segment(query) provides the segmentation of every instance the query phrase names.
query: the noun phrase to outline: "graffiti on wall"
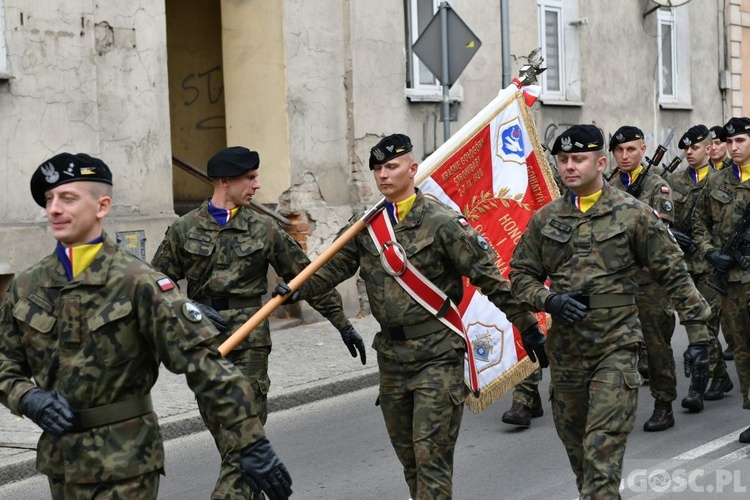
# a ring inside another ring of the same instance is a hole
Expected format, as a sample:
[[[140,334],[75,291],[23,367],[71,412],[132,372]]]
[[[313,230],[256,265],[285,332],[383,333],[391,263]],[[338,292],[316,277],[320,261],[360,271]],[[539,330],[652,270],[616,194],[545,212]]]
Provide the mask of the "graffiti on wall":
[[[202,116],[195,121],[194,126],[196,130],[206,130],[225,129],[225,119],[224,106],[222,97],[224,92],[223,75],[221,66],[217,65],[205,71],[194,73],[190,73],[182,79],[181,88],[184,92],[183,106],[190,107],[197,105],[204,109],[209,110],[206,116]],[[214,114],[209,112],[214,109],[221,111]]]

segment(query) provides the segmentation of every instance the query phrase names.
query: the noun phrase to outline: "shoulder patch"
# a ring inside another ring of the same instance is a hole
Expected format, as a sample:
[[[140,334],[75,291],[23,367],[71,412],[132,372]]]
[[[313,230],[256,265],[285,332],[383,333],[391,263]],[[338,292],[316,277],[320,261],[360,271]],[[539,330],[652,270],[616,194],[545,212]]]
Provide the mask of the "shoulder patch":
[[[466,218],[462,217],[464,216],[459,216],[458,219],[459,224],[463,227],[465,227],[469,225],[469,223]]]
[[[175,287],[174,283],[169,279],[169,278],[165,277],[158,280],[157,284],[161,290],[165,292],[174,289]]]
[[[665,194],[671,193],[670,192],[670,188],[666,186],[662,186],[661,188],[661,192]]]
[[[487,251],[489,247],[488,243],[481,235],[477,234],[476,239],[477,243],[483,250]]]
[[[665,200],[662,205],[663,211],[666,212],[671,212],[673,207],[672,206],[671,202],[667,200]]]
[[[181,309],[182,313],[189,322],[197,323],[201,321],[203,317],[203,315],[199,308],[189,301],[186,301],[182,304]]]

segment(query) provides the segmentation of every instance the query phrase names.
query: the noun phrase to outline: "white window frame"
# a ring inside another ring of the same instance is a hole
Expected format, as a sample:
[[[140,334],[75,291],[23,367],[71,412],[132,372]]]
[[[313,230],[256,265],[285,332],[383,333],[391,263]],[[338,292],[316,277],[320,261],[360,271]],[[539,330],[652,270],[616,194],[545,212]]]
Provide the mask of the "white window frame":
[[[4,1],[0,0],[0,79],[6,79],[11,77],[9,69],[7,48],[5,38],[5,31],[4,8]]]
[[[658,67],[658,82],[659,102],[660,106],[668,108],[680,108],[691,107],[691,91],[690,52],[689,9],[659,8],[657,12]],[[671,74],[671,93],[665,92],[665,78],[667,73]],[[670,42],[670,53],[666,55],[664,43],[667,38]],[[665,66],[671,60],[671,71],[665,72]]]
[[[405,93],[409,100],[417,102],[437,102],[442,101],[442,86],[436,77],[433,84],[426,84],[420,83],[420,70],[430,72],[421,62],[417,55],[411,50],[411,46],[415,43],[421,34],[418,23],[418,12],[420,0],[406,0],[405,4],[406,24],[407,28],[406,39],[408,43],[407,51],[409,74],[409,79],[406,83]],[[463,101],[463,88],[456,82],[449,90],[450,100]],[[432,0],[432,15],[437,12],[440,4],[443,0]],[[447,1],[452,7],[455,2]],[[421,0],[428,3],[428,0]]]
[[[542,87],[540,99],[545,104],[581,105],[580,59],[579,42],[579,31],[584,23],[578,16],[578,0],[537,0],[539,44],[545,61],[550,61],[546,39],[546,14],[553,11],[558,17],[557,30],[558,34],[557,41],[558,45],[559,89],[548,89],[548,79],[551,75],[546,72],[541,74],[540,82]]]

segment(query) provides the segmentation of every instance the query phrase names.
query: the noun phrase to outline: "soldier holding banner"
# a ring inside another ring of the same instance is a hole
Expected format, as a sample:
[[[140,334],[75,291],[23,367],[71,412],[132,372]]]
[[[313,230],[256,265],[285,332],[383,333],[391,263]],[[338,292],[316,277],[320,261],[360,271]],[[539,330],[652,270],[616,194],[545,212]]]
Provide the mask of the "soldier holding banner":
[[[708,376],[708,335],[706,323],[711,310],[691,280],[679,248],[657,213],[645,204],[607,184],[602,175],[607,163],[602,134],[595,125],[575,125],[556,138],[552,153],[557,155],[559,172],[570,193],[543,206],[532,217],[513,254],[510,275],[514,297],[538,311],[545,311],[553,315],[546,345],[551,375],[550,389],[553,417],[558,434],[566,449],[582,499],[618,498],[624,453],[628,436],[635,423],[637,398],[640,379],[636,367],[638,347],[643,340],[635,300],[638,287],[634,272],[639,266],[648,270],[651,276],[673,297],[680,297],[676,304],[690,343],[684,355],[686,372],[695,387],[705,390]],[[549,290],[545,285],[547,278],[551,281]]]
[[[271,218],[252,211],[248,206],[260,184],[258,177],[259,154],[244,147],[235,146],[222,149],[208,161],[207,174],[214,182],[213,195],[198,208],[176,220],[168,230],[152,261],[153,266],[177,282],[186,277],[188,297],[218,312],[227,324],[227,331],[220,336],[222,341],[261,308],[261,297],[268,289],[267,276],[269,265],[284,279],[291,279],[310,262],[301,247]],[[268,321],[264,320],[238,347],[227,355],[251,383],[256,392],[261,422],[265,424],[267,417],[267,394],[269,389],[268,360],[271,349],[271,340]],[[344,314],[340,294],[331,288],[309,296],[309,303],[336,327],[353,358],[359,355],[363,365],[366,361],[364,342]],[[228,443],[217,439],[217,446],[222,456],[222,466],[212,499],[249,499],[252,493],[242,478],[237,451]]]
[[[378,353],[380,377],[379,401],[391,442],[402,465],[411,496],[415,500],[452,499],[453,455],[468,391],[464,381],[464,360],[468,353],[460,316],[455,306],[462,301],[464,276],[505,313],[522,334],[523,344],[531,360],[546,366],[544,338],[533,315],[520,307],[511,296],[509,283],[501,275],[494,262],[496,255],[488,243],[461,214],[415,189],[415,176],[418,170],[409,136],[394,134],[384,138],[371,149],[369,163],[379,190],[385,197],[385,207],[368,226],[369,233],[362,230],[286,300],[294,300],[314,296],[353,276],[358,270],[365,283],[372,313],[382,327],[372,345]],[[286,295],[292,291],[285,283],[275,288],[275,293]],[[422,285],[427,293],[417,291]]]

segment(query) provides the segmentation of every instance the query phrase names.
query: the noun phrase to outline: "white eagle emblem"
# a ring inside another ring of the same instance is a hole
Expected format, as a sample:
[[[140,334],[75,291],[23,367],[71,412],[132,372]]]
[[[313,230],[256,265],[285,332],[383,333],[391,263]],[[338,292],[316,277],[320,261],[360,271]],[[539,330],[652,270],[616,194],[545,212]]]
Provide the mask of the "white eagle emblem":
[[[384,155],[383,151],[378,148],[377,148],[373,150],[373,154],[376,160],[381,161],[385,158],[385,153]]]
[[[49,184],[53,184],[59,180],[59,174],[55,168],[51,163],[46,163],[48,164],[41,166],[41,170],[45,177],[45,181]]]
[[[621,133],[617,133],[615,137],[618,141],[624,141],[624,135]]]
[[[572,139],[569,137],[563,137],[561,140],[561,149],[564,151],[570,151],[572,148]]]
[[[735,128],[733,127],[734,126],[730,124],[726,126],[726,129],[729,134],[734,134],[735,132]]]
[[[686,137],[682,140],[683,144],[687,146],[691,145],[691,141],[690,138]]]

